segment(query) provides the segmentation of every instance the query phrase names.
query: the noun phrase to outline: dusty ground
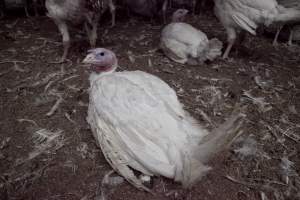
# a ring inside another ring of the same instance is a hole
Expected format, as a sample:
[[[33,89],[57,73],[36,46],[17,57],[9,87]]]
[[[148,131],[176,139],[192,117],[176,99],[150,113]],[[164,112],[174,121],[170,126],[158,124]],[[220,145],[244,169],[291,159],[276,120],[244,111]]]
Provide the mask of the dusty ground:
[[[135,189],[126,182],[117,178],[109,179],[117,183],[109,185],[102,183],[102,179],[111,169],[96,146],[90,130],[85,120],[88,102],[88,74],[80,63],[89,47],[84,36],[73,30],[76,40],[69,55],[69,62],[62,64],[51,64],[50,62],[58,59],[62,52],[61,39],[55,25],[48,18],[27,19],[23,17],[10,17],[0,21],[0,88],[1,92],[0,133],[0,199],[79,199],[83,200],[96,199],[128,199],[133,200],[148,199],[224,199],[232,200],[255,199],[300,199],[300,144],[300,117],[300,46],[288,47],[282,43],[275,49],[271,44],[271,39],[261,36],[257,37],[249,36],[239,51],[233,51],[229,60],[218,59],[212,63],[196,66],[183,66],[169,61],[157,48],[161,25],[154,25],[136,18],[129,21],[124,17],[120,17],[115,28],[109,28],[109,23],[104,22],[103,28],[99,30],[99,38],[98,45],[112,49],[117,53],[122,70],[142,70],[159,76],[173,87],[188,111],[203,124],[211,128],[216,124],[222,123],[231,112],[235,103],[241,102],[248,107],[244,113],[248,115],[243,127],[244,133],[229,150],[218,155],[211,163],[214,168],[196,185],[190,190],[184,190],[177,184],[163,178],[155,178],[152,186],[156,196]],[[197,19],[190,18],[189,22],[207,33],[209,37],[218,37],[225,42],[226,36],[222,27],[213,16],[201,16]]]

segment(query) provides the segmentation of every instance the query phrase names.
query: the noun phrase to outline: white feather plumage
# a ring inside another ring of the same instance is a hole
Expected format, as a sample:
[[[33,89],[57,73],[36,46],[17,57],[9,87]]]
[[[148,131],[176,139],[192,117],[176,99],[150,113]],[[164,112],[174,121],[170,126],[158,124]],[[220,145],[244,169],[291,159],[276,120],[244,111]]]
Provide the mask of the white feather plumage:
[[[101,74],[100,75],[92,74],[90,79],[91,83],[90,94],[90,100],[87,121],[91,126],[93,134],[102,150],[107,160],[114,169],[131,183],[138,188],[150,191],[134,174],[132,168],[146,175],[153,176],[164,176],[179,182],[188,187],[203,176],[210,168],[205,165],[208,159],[213,153],[217,153],[223,145],[229,144],[236,133],[232,134],[227,132],[229,127],[232,127],[240,116],[233,117],[222,132],[216,130],[216,134],[211,134],[197,123],[182,107],[176,95],[175,91],[160,79],[150,74],[139,71],[133,71],[131,72],[120,72]]]
[[[260,24],[269,25],[276,22],[285,22],[300,19],[300,13],[298,8],[286,8],[278,4],[277,0],[214,0],[215,4],[214,12],[221,22],[225,28],[227,32],[228,38],[228,46],[222,58],[227,58],[230,51],[240,30],[246,31],[254,35],[256,34],[256,29]]]
[[[93,128],[93,132],[102,149],[104,149],[106,157],[110,160],[114,157],[119,159],[110,162],[115,166],[129,166],[148,175],[161,175],[182,181],[187,172],[182,169],[190,166],[183,166],[183,160],[191,160],[192,150],[203,137],[208,134],[206,130],[202,129],[182,108],[178,100],[175,92],[164,82],[155,76],[139,71],[133,72],[123,72],[100,76],[92,82],[90,94],[90,103],[88,115],[88,121]],[[119,172],[124,175],[120,169],[116,167]]]
[[[186,23],[178,22],[174,22],[167,25],[163,30],[161,36],[161,43],[160,45],[162,49],[169,58],[176,62],[184,64],[187,63],[192,64],[196,64],[204,62],[206,60],[212,60],[217,56],[221,55],[222,44],[223,43],[216,39],[208,40],[206,34],[190,25]]]

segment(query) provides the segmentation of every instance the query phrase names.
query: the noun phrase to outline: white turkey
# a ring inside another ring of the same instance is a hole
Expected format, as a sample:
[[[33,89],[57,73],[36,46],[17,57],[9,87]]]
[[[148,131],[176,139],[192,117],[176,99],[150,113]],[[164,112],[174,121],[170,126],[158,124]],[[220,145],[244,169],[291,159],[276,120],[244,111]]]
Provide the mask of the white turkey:
[[[66,58],[70,47],[70,37],[68,27],[69,24],[84,24],[85,29],[87,33],[91,47],[95,47],[97,38],[97,28],[100,18],[105,11],[109,8],[112,16],[112,27],[115,23],[115,7],[112,0],[46,0],[45,4],[48,12],[48,16],[56,23],[61,34],[62,34],[64,50],[63,55],[59,62],[63,62]]]
[[[225,28],[227,33],[227,37],[228,43],[227,47],[223,55],[223,58],[227,58],[234,43],[237,37],[237,33],[241,31],[246,31],[256,36],[256,29],[260,24],[269,25],[276,22],[285,22],[300,19],[300,14],[299,10],[292,8],[286,8],[278,4],[276,0],[214,0],[215,4],[215,13]]]
[[[167,57],[176,62],[184,64],[187,63],[193,65],[200,64],[207,60],[211,61],[222,54],[221,50],[222,48],[222,42],[215,38],[209,40],[206,35],[206,34],[190,25],[182,22],[184,18],[188,11],[184,9],[179,9],[173,13],[172,18],[172,22],[162,29],[160,46],[163,51]]]
[[[241,123],[244,115],[240,113],[233,114],[219,129],[209,132],[198,124],[198,122],[194,119],[185,111],[180,103],[174,90],[169,87],[166,83],[157,77],[141,71],[132,71],[114,72],[118,66],[118,62],[115,55],[112,51],[102,48],[97,48],[90,51],[82,63],[88,64],[92,72],[90,76],[89,104],[87,120],[91,127],[93,134],[105,157],[114,170],[124,177],[129,182],[138,188],[150,191],[134,173],[132,169],[136,170],[147,176],[163,176],[174,180],[183,184],[183,186],[188,187],[200,179],[210,168],[207,163],[213,155],[225,149],[240,132]]]
[[[280,26],[278,29],[273,42],[273,45],[277,45],[279,43],[277,42],[279,34],[284,25],[285,24],[289,27],[290,31],[290,35],[288,41],[288,45],[292,45],[292,40],[293,42],[295,32],[297,32],[297,29],[300,24],[300,19],[296,19],[296,20],[284,23],[284,24],[280,24]],[[292,8],[297,9],[300,14],[300,0],[278,0],[279,5],[283,6],[286,8]]]

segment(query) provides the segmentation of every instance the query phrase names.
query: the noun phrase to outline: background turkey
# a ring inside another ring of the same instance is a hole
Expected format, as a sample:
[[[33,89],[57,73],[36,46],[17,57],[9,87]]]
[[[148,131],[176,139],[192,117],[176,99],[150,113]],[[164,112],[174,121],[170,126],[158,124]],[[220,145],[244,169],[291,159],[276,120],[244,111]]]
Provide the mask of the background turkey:
[[[131,12],[133,12],[142,16],[149,17],[147,18],[153,19],[158,16],[162,16],[163,21],[165,24],[166,20],[166,19],[168,0],[124,0],[125,4]]]
[[[96,44],[97,38],[97,28],[100,18],[109,7],[112,17],[112,27],[115,23],[115,7],[112,0],[46,0],[46,6],[48,13],[47,15],[56,23],[61,34],[62,34],[64,50],[62,57],[59,62],[62,62],[66,59],[70,45],[70,37],[68,28],[68,24],[83,24],[88,36],[90,44],[93,48]]]
[[[237,33],[246,31],[256,36],[256,29],[260,24],[268,25],[279,22],[286,22],[295,20],[300,19],[300,13],[298,9],[294,8],[286,8],[279,6],[276,0],[255,1],[253,0],[214,0],[215,4],[215,8],[214,10],[216,15],[226,29],[227,35],[228,44],[226,49],[223,55],[223,58],[227,58],[232,47],[237,37]]]
[[[4,16],[4,12],[10,10],[10,11],[13,9],[22,7],[24,10],[27,17],[29,17],[32,15],[29,13],[33,13],[34,16],[39,15],[39,10],[43,10],[45,5],[44,6],[45,0],[0,0],[0,15]]]
[[[206,34],[199,30],[188,24],[183,22],[184,18],[188,11],[184,9],[179,9],[173,13],[172,22],[164,27],[161,34],[161,39],[160,46],[164,52],[168,57],[174,61],[184,64],[189,64],[194,65],[203,64],[204,61],[208,60],[213,61],[216,57],[221,55],[222,46],[222,42],[215,38],[209,40],[206,35]]]
[[[297,31],[299,28],[297,30],[297,24],[299,27],[300,23],[300,18],[296,19],[280,24],[274,39],[273,44],[273,45],[277,45],[278,44],[277,40],[281,30],[283,28],[284,24],[290,29],[290,34],[288,38],[288,45],[292,45],[292,41],[294,40],[294,35],[296,36],[295,39],[297,39]],[[300,1],[298,0],[278,0],[278,4],[286,8],[296,9],[300,14]]]

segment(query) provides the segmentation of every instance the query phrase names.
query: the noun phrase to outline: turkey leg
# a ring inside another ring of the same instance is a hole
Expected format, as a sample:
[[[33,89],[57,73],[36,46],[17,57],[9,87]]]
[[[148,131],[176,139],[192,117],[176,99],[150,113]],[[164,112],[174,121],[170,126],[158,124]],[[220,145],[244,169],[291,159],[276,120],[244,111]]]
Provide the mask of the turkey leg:
[[[84,24],[89,40],[91,46],[93,49],[96,45],[97,37],[97,28],[100,17],[100,14],[96,14],[96,17],[95,15],[92,21],[92,28],[90,29],[88,24],[87,22]]]
[[[115,20],[116,10],[115,12],[116,8],[112,0],[109,0],[109,4],[108,4],[110,11],[112,19],[111,26],[112,27],[116,26],[115,25]]]
[[[293,45],[293,29],[291,29],[288,42],[288,45],[291,46]]]
[[[283,26],[280,26],[277,31],[275,37],[273,41],[273,46],[277,46],[278,44],[278,37],[281,30]]]
[[[29,18],[30,16],[28,10],[28,4],[29,4],[28,0],[23,0],[23,4],[26,16],[27,17]]]
[[[232,28],[227,28],[226,31],[227,31],[228,39],[228,44],[226,49],[223,55],[223,59],[224,59],[228,58],[228,56],[236,39],[237,35],[236,37],[236,31]]]
[[[62,35],[63,44],[64,50],[63,54],[60,60],[57,62],[55,63],[61,63],[65,61],[70,47],[70,37],[67,25],[65,22],[57,21],[55,19],[55,23],[57,24],[59,30]]]
[[[168,4],[168,0],[164,0],[164,2],[162,8],[163,19],[163,23],[166,24],[167,20],[166,17],[166,13]]]
[[[196,12],[196,0],[192,0],[192,12],[194,16]]]
[[[39,16],[38,7],[38,0],[33,0],[34,16],[36,17]]]

